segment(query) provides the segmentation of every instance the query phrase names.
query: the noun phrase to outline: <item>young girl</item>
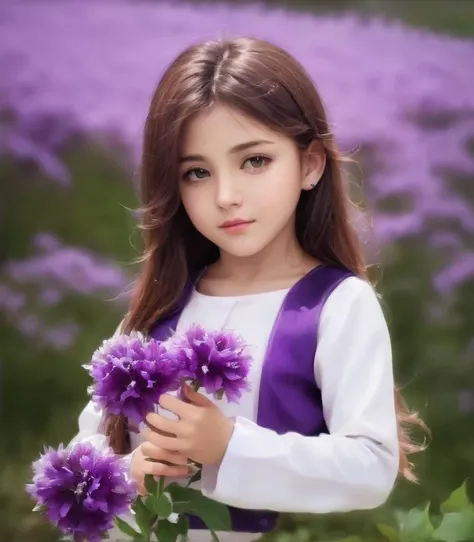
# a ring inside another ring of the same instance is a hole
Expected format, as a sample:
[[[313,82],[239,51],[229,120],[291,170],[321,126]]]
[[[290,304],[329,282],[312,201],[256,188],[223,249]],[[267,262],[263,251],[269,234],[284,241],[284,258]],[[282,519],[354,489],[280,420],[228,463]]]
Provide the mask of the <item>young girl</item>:
[[[394,386],[389,334],[377,297],[367,279],[362,253],[350,224],[349,201],[343,177],[342,159],[336,149],[319,95],[301,66],[283,50],[264,41],[243,38],[199,44],[183,52],[165,73],[154,94],[145,127],[141,175],[145,248],[143,266],[121,332],[141,330],[161,339],[174,325],[179,332],[195,322],[209,329],[232,329],[244,338],[252,353],[251,389],[238,405],[212,401],[204,394],[186,390],[186,401],[165,394],[139,434],[127,430],[127,420],[96,411],[89,403],[79,418],[80,431],[75,440],[92,440],[99,445],[111,445],[118,454],[129,454],[131,475],[143,492],[143,478],[146,473],[187,478],[190,460],[202,464],[202,493],[231,507],[233,531],[223,537],[234,542],[249,541],[272,529],[278,512],[319,513],[367,509],[382,505],[389,495],[399,474],[414,480],[407,454],[417,451],[402,428],[408,422],[420,423],[416,416],[407,413]],[[190,541],[212,539],[197,521],[191,520]]]

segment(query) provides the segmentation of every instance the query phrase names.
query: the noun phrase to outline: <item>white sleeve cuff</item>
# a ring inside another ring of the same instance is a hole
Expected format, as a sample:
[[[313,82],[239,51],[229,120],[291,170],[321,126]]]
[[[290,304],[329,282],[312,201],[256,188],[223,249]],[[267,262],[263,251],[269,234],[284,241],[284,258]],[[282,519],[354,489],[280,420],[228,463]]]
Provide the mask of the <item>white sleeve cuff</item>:
[[[322,513],[373,508],[383,504],[390,493],[396,476],[398,461],[387,449],[366,438],[353,438],[340,435],[322,435],[314,437],[307,437],[294,433],[279,435],[244,418],[237,417],[233,434],[225,455],[220,465],[203,467],[202,478],[202,491],[208,497],[238,508],[271,510],[279,512]]]

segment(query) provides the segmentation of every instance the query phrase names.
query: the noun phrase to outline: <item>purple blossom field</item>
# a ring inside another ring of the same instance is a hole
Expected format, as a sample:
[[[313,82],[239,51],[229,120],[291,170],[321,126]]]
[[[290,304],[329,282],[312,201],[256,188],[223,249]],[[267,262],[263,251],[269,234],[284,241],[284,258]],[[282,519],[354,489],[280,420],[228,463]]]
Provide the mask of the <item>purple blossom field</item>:
[[[131,263],[139,254],[139,237],[133,226],[133,209],[138,205],[134,188],[143,127],[149,99],[164,69],[186,45],[207,38],[253,35],[282,45],[303,63],[323,96],[339,145],[360,164],[350,169],[355,198],[367,216],[360,226],[374,270],[392,334],[396,374],[411,407],[418,409],[434,433],[433,443],[418,463],[422,483],[414,488],[402,484],[387,507],[414,504],[426,498],[442,498],[473,470],[474,446],[466,428],[474,425],[474,84],[471,65],[474,59],[474,20],[471,37],[458,37],[409,26],[400,20],[361,16],[354,12],[291,12],[261,4],[238,6],[219,3],[132,2],[24,1],[0,4],[0,170],[2,193],[0,200],[0,363],[1,403],[7,418],[0,453],[0,540],[50,542],[56,536],[31,513],[30,503],[18,480],[28,481],[30,462],[42,446],[68,440],[76,431],[77,415],[86,401],[87,379],[80,367],[104,337],[112,333],[125,309],[127,288],[135,270]]]

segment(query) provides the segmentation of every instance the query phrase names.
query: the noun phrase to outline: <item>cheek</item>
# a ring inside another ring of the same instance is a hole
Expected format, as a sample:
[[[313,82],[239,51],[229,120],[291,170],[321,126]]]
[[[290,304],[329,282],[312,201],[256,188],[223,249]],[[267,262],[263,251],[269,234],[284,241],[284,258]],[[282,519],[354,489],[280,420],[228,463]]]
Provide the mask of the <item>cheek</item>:
[[[261,209],[267,216],[271,216],[276,222],[285,221],[294,214],[300,197],[300,191],[291,190],[291,191],[274,192],[261,199]]]
[[[192,208],[192,200],[191,195],[187,189],[182,187],[180,187],[180,195],[181,201],[187,213],[188,212],[189,214],[189,209]]]
[[[269,172],[261,186],[259,186],[259,201],[262,208],[267,208],[272,210],[277,208],[283,211],[288,207],[289,213],[293,211],[301,195],[301,177],[300,172],[291,167],[281,169]]]
[[[192,223],[199,229],[200,229],[201,224],[206,222],[205,217],[209,215],[208,207],[206,204],[206,198],[203,198],[202,195],[197,187],[184,187],[180,190],[181,200],[184,208]]]

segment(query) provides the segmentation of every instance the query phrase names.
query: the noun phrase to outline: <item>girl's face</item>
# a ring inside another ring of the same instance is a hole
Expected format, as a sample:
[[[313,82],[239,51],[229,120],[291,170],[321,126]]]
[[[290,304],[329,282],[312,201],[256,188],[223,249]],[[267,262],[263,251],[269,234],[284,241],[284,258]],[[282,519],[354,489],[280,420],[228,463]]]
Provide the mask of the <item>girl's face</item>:
[[[302,190],[317,182],[324,168],[324,152],[301,153],[294,141],[227,106],[217,104],[198,114],[186,125],[181,143],[180,156],[180,191],[183,204],[190,219],[198,231],[229,255],[240,257],[254,256],[279,239],[295,239],[294,226],[295,210]]]

